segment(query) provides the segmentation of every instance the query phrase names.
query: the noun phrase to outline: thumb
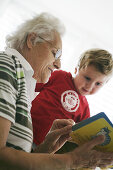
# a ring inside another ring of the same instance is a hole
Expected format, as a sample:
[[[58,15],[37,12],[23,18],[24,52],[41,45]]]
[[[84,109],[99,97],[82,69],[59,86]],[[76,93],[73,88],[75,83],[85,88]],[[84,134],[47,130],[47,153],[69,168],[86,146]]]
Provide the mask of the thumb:
[[[96,137],[95,138],[88,142],[87,142],[86,146],[88,149],[89,150],[90,150],[95,147],[95,146],[100,144],[104,142],[105,138],[105,136],[104,135],[100,135]]]

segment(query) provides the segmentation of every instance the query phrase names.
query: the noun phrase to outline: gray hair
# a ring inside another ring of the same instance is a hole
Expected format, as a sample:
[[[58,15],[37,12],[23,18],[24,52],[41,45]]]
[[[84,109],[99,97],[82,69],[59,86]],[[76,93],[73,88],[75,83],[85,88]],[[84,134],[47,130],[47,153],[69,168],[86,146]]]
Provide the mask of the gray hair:
[[[41,14],[37,16],[32,19],[28,20],[19,27],[18,26],[18,30],[13,33],[12,35],[8,35],[6,38],[6,45],[11,48],[16,48],[16,49],[20,48],[22,49],[27,37],[29,33],[36,33],[36,35],[39,35],[40,37],[37,36],[35,43],[37,42],[41,42],[44,40],[40,39],[41,36],[43,37],[47,40],[53,40],[54,38],[54,33],[55,31],[59,33],[62,37],[65,32],[65,28],[63,24],[59,19],[48,13],[41,13]]]

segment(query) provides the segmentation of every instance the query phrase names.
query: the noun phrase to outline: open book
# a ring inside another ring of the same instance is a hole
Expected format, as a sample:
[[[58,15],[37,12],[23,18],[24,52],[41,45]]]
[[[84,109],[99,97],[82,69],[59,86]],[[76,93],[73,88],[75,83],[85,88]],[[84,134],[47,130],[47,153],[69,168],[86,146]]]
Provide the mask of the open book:
[[[101,144],[95,147],[96,150],[106,152],[113,152],[113,125],[107,116],[104,112],[101,112],[87,119],[80,122],[81,123],[76,124],[72,127],[72,131],[70,135],[71,135],[73,142],[74,142],[79,145],[81,145],[101,134],[105,135],[105,141]],[[113,167],[112,165],[110,168]]]

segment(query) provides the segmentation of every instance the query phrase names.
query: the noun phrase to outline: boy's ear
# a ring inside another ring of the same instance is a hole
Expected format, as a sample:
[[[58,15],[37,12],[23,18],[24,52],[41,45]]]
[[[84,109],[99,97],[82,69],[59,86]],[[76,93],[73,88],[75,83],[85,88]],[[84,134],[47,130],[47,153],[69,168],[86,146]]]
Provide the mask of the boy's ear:
[[[34,42],[37,36],[36,37],[36,33],[29,33],[27,37],[27,42],[26,40],[27,46],[28,48],[32,48],[34,46]]]
[[[75,66],[75,72],[73,73],[77,74],[78,70],[77,66],[76,68]]]

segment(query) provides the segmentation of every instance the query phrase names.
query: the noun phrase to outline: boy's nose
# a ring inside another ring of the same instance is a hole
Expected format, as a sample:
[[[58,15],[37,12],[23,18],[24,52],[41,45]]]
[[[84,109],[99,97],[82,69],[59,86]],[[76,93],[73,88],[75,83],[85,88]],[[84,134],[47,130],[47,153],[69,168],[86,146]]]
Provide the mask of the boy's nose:
[[[88,83],[86,86],[86,90],[88,91],[92,91],[93,87],[94,87],[93,83]]]

